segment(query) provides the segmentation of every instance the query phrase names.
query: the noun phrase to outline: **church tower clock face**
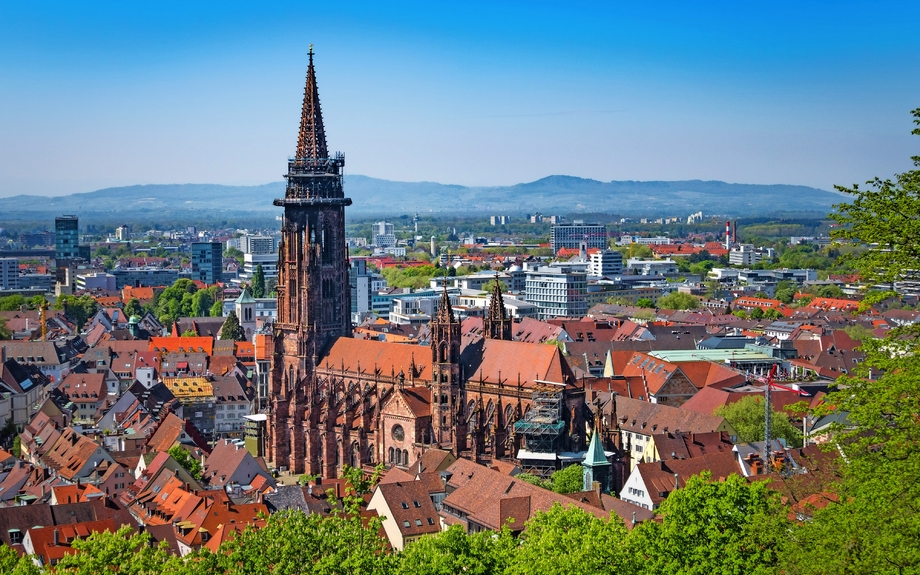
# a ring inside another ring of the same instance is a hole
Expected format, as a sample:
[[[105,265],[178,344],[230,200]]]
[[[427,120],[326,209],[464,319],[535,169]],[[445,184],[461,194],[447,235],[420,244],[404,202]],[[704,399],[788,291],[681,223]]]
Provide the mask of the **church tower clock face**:
[[[404,441],[405,435],[403,427],[399,424],[395,424],[391,430],[391,436],[393,440],[400,442]]]

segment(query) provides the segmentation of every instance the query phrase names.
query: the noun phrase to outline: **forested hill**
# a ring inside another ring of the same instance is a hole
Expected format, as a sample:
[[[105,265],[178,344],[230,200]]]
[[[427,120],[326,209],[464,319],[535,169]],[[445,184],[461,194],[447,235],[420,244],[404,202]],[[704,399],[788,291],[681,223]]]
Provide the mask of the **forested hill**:
[[[519,214],[526,212],[561,213],[611,213],[629,216],[685,216],[695,212],[741,216],[796,212],[829,213],[833,204],[844,199],[840,194],[806,186],[784,185],[735,184],[718,181],[618,181],[606,182],[569,176],[551,176],[532,182],[509,186],[473,187],[426,182],[400,182],[348,174],[345,178],[346,195],[355,201],[348,213],[389,214],[413,212],[477,212]],[[12,219],[32,219],[72,213],[85,217],[118,215],[123,219],[148,219],[153,212],[166,218],[195,211],[204,215],[261,212],[267,215],[279,209],[272,205],[272,199],[284,196],[284,182],[275,182],[257,186],[229,186],[208,184],[135,185],[48,198],[22,195],[0,199],[0,212]]]

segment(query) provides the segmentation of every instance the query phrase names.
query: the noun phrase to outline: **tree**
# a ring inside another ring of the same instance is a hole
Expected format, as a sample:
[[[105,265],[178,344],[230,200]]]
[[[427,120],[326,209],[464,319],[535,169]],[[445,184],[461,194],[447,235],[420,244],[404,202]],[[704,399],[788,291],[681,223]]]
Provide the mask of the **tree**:
[[[844,293],[840,287],[836,285],[826,285],[819,288],[817,295],[824,298],[839,298],[844,297]]]
[[[584,481],[583,474],[583,467],[579,464],[573,464],[554,472],[551,477],[552,490],[558,493],[563,494],[579,492],[583,490]]]
[[[197,480],[202,480],[202,466],[200,461],[196,458],[186,449],[179,445],[175,445],[168,450],[168,454]]]
[[[765,319],[776,320],[782,319],[784,317],[782,313],[777,309],[773,308],[770,308],[763,312],[763,316]]]
[[[208,314],[212,317],[219,317],[223,315],[223,302],[218,300],[214,302]]]
[[[507,285],[503,281],[494,279],[491,280],[483,286],[483,291],[490,293],[494,290],[496,282],[497,280],[499,287],[500,291],[503,293],[507,291]]]
[[[860,346],[866,358],[849,375],[838,378],[837,387],[816,410],[816,416],[837,412],[846,414],[846,421],[831,428],[835,441],[829,444],[845,456],[841,461],[842,480],[836,491],[836,501],[814,512],[813,519],[793,531],[787,571],[800,573],[845,572],[852,574],[874,574],[917,573],[920,569],[920,506],[920,482],[916,482],[920,467],[920,425],[920,329],[917,325],[893,328],[885,339],[864,339]],[[904,277],[914,277],[920,266],[920,169],[915,169],[884,180],[877,178],[868,182],[868,189],[837,187],[854,198],[851,203],[839,204],[831,218],[842,226],[831,231],[837,240],[870,244],[871,248],[842,255],[859,271],[861,280],[868,285],[890,285]],[[892,292],[870,291],[863,301],[866,305],[885,300]],[[914,123],[920,126],[920,108],[913,110]],[[920,156],[912,156],[915,168],[920,167]],[[911,133],[920,136],[920,127]]]
[[[699,307],[699,300],[694,295],[678,292],[672,292],[658,298],[657,303],[658,307],[662,309],[669,309],[680,310],[695,309]]]
[[[180,317],[193,316],[193,295],[199,291],[195,283],[187,278],[180,278],[171,286],[162,291],[157,297],[155,305],[155,315],[168,329]]]
[[[26,305],[26,300],[22,295],[18,294],[12,295],[0,298],[0,311],[19,311],[22,307]]]
[[[389,543],[378,535],[381,528],[381,519],[377,517],[364,519],[356,513],[337,512],[329,518],[315,512],[307,515],[300,511],[281,511],[270,516],[261,530],[249,529],[225,542],[218,554],[204,556],[210,564],[210,572],[234,574],[264,574],[293,575],[308,574],[331,575],[359,573],[373,575],[394,573],[398,557],[388,551]],[[346,503],[345,508],[352,508],[350,503]]]
[[[79,296],[63,295],[59,296],[54,306],[55,309],[63,310],[65,315],[73,321],[77,326],[81,330],[84,325],[98,310],[99,306],[95,299],[88,295]]]
[[[20,556],[12,547],[0,544],[0,573],[12,575],[40,575],[38,567],[33,563],[31,556],[27,555]]]
[[[769,491],[763,482],[749,483],[746,479],[734,474],[719,482],[712,481],[710,472],[688,479],[683,488],[671,492],[659,509],[662,522],[648,521],[638,524],[630,534],[628,545],[634,556],[635,573],[705,575],[716,573],[731,574],[740,573],[761,575],[776,573],[788,534],[788,522],[777,495]]]
[[[6,317],[0,317],[0,340],[7,340],[12,338],[12,332],[7,326]]]
[[[117,573],[121,575],[143,575],[168,571],[164,567],[168,564],[176,562],[176,558],[170,558],[168,551],[168,543],[162,541],[159,546],[152,546],[150,535],[142,532],[133,534],[130,527],[124,526],[115,533],[109,532],[94,532],[84,539],[77,538],[70,544],[79,553],[62,557],[54,569],[55,574],[90,575],[105,573]]]
[[[635,573],[637,566],[623,543],[627,536],[627,531],[621,520],[614,515],[607,520],[603,520],[579,508],[572,506],[564,508],[557,503],[548,512],[539,512],[529,521],[523,535],[523,540],[505,572],[509,575],[529,575],[536,573],[551,575],[596,575],[602,573]]]
[[[244,255],[242,251],[233,247],[229,247],[224,251],[223,256],[235,259],[237,261],[238,265],[242,266],[244,262]]]
[[[753,319],[762,319],[764,316],[764,311],[763,309],[759,307],[755,307],[752,311],[751,309],[750,318]]]
[[[552,490],[552,482],[549,480],[545,480],[538,476],[529,473],[523,472],[515,476],[516,480],[517,479],[548,490]]]
[[[220,339],[225,340],[242,341],[246,341],[246,336],[237,316],[235,311],[230,311],[221,329]]]
[[[130,298],[124,308],[124,312],[126,316],[130,317],[135,316],[139,317],[143,315],[143,311],[137,298]]]
[[[263,268],[261,264],[258,264],[252,279],[252,294],[254,298],[263,298],[265,295],[265,277]]]
[[[638,298],[636,301],[636,306],[642,308],[654,308],[655,304],[653,300],[649,298]]]
[[[746,442],[763,441],[764,437],[765,417],[765,406],[763,396],[752,396],[743,398],[739,401],[719,407],[715,412],[716,415],[723,417],[731,424],[738,434],[739,441]],[[797,427],[791,424],[786,413],[773,410],[771,420],[771,437],[785,439],[790,446],[802,446],[802,433]]]
[[[831,237],[838,241],[875,245],[879,248],[843,254],[840,259],[853,265],[859,272],[861,281],[868,285],[880,284],[891,286],[912,270],[916,270],[920,257],[920,156],[912,156],[912,160],[916,169],[895,175],[894,180],[876,178],[867,182],[867,188],[861,188],[855,183],[852,187],[834,186],[837,190],[853,197],[852,202],[835,205],[836,212],[829,215],[839,226],[832,230]],[[888,291],[875,294],[867,303],[875,303],[892,294]],[[914,124],[920,127],[920,107],[910,112],[914,117]],[[911,134],[920,135],[920,128],[915,128]]]
[[[211,294],[208,290],[199,290],[192,295],[191,308],[191,313],[192,317],[205,317],[209,315],[210,309],[214,303]]]
[[[846,333],[854,340],[861,341],[874,338],[875,337],[873,331],[861,324],[853,324],[855,325],[850,325],[843,328]]]
[[[787,305],[792,303],[796,292],[795,288],[785,288],[783,289],[777,289],[775,292],[775,299],[776,299]]]
[[[460,525],[453,525],[448,530],[438,534],[424,537],[407,547],[400,555],[398,572],[414,575],[453,575],[460,573],[475,575],[487,575],[504,572],[511,560],[516,549],[517,542],[506,529],[497,534],[487,531],[467,534]]]

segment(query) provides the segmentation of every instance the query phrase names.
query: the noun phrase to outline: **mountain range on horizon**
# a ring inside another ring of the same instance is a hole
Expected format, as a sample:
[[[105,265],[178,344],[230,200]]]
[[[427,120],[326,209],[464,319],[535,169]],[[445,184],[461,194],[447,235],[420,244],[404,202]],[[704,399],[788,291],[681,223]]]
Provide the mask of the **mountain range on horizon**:
[[[348,214],[360,216],[402,214],[416,212],[451,214],[465,213],[518,214],[539,212],[549,214],[603,213],[642,217],[685,216],[697,212],[738,217],[807,212],[824,215],[845,198],[843,194],[806,186],[779,184],[744,184],[697,180],[675,181],[602,181],[563,175],[549,176],[532,182],[506,186],[466,186],[424,182],[400,182],[359,175],[346,175],[344,185],[347,196],[354,200]],[[165,218],[188,215],[191,210],[202,216],[248,213],[267,215],[282,213],[271,201],[284,195],[285,183],[281,181],[255,186],[233,186],[213,184],[156,184],[116,187],[55,197],[20,195],[0,199],[0,213],[11,220],[42,219],[62,214],[75,214],[92,220],[115,216],[127,221],[151,218],[152,213]]]

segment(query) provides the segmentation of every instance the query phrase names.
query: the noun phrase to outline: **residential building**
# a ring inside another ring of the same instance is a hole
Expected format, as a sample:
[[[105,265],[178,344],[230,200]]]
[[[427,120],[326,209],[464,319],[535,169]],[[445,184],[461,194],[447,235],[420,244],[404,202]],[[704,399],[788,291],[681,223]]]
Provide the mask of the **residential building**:
[[[584,272],[574,271],[569,271],[564,267],[542,267],[526,273],[525,296],[526,301],[539,307],[538,318],[542,320],[558,317],[583,317],[587,312],[587,277]]]
[[[120,241],[127,241],[131,239],[131,230],[129,225],[122,225],[116,228],[115,235],[116,239]]]
[[[499,225],[505,225],[510,223],[511,219],[509,216],[501,215],[494,215],[490,217],[490,225],[494,226]]]
[[[222,244],[219,242],[195,242],[191,244],[192,252],[191,262],[192,270],[192,279],[201,281],[209,285],[221,282],[222,276],[223,267],[222,261]]]
[[[375,511],[383,520],[382,526],[392,547],[399,552],[405,549],[406,545],[417,540],[424,535],[438,533],[441,529],[441,519],[430,496],[427,482],[419,481],[408,481],[404,482],[382,483],[377,485],[368,505],[368,511]],[[437,483],[441,483],[438,478]]]
[[[551,246],[554,254],[562,248],[569,248],[578,249],[583,242],[587,244],[587,248],[607,249],[608,245],[608,239],[606,227],[601,224],[586,224],[582,222],[576,221],[574,223],[553,225],[551,233]]]
[[[679,459],[638,464],[631,473],[620,493],[620,499],[649,510],[656,510],[670,493],[685,486],[688,479],[705,471],[710,471],[713,480],[720,481],[733,474],[740,475],[740,470],[735,453],[730,451],[711,454],[707,454],[683,460]]]

